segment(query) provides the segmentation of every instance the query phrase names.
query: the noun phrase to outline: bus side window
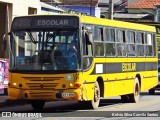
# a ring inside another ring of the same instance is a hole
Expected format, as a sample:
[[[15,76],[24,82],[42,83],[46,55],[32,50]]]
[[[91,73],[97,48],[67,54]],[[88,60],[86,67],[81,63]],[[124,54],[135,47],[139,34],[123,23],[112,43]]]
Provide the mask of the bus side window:
[[[128,56],[136,56],[135,42],[135,33],[132,31],[127,31],[127,44],[128,52]]]
[[[105,31],[105,37],[106,35],[105,40],[105,52],[106,56],[115,56],[116,55],[115,48],[115,30],[113,29],[106,28]]]
[[[116,41],[117,45],[116,43],[117,47],[118,56],[126,56],[127,51],[126,53],[125,37],[125,31],[123,30],[117,30],[116,33],[117,38],[116,36]]]
[[[94,27],[94,37],[93,35],[94,43],[94,55],[97,56],[104,56],[104,48],[103,37],[104,39],[103,34],[103,28],[98,27]]]
[[[153,42],[152,44],[153,40],[152,35],[151,33],[146,33],[145,44],[145,52],[146,50],[145,55],[148,56],[152,56],[153,54],[152,50],[152,46]]]
[[[145,55],[144,52],[144,34],[140,32],[137,32],[136,35],[136,44],[137,52],[137,56],[144,56]]]

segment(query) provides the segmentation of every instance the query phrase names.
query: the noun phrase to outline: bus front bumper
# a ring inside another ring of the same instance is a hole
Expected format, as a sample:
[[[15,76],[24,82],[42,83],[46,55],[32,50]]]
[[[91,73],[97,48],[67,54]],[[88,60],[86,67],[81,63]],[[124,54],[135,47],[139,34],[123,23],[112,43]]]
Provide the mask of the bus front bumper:
[[[77,101],[81,100],[81,90],[79,89],[74,89],[58,90],[28,90],[13,88],[8,88],[8,98],[11,100],[25,99],[26,100],[44,100],[48,101],[57,100],[73,100]]]

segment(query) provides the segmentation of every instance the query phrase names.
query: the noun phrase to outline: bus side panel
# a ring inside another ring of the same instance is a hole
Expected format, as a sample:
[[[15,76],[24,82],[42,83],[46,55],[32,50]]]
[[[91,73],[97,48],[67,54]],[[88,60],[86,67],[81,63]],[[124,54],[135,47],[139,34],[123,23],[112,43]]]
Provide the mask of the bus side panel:
[[[145,72],[144,77],[142,83],[144,85],[144,89],[141,90],[144,91],[145,91],[150,89],[154,87],[158,84],[158,75],[157,77],[158,71],[147,71],[149,72]]]
[[[122,80],[118,81],[115,81],[114,84],[114,96],[123,95],[131,93],[133,93],[133,88],[134,84],[133,80]]]
[[[116,74],[111,74],[107,75],[107,77],[108,81],[106,82],[105,83],[105,97],[115,96],[120,95],[126,94],[133,93],[134,79],[128,79],[127,75],[129,74],[127,73],[118,73]]]
[[[114,94],[113,90],[114,92],[113,82],[105,82],[104,85],[104,98],[106,98],[110,96],[113,96],[113,92]]]

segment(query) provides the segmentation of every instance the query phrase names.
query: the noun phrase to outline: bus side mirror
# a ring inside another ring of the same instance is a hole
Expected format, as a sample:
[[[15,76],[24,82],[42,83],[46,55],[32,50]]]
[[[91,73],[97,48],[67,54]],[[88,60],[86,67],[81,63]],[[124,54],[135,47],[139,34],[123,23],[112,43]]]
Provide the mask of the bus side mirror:
[[[5,34],[4,34],[3,38],[2,47],[3,52],[5,52],[7,47],[7,43],[6,36],[11,35],[10,31],[9,33]]]
[[[7,43],[6,39],[4,39],[2,44],[2,48],[5,53],[7,45],[6,43]]]
[[[90,43],[94,42],[93,41],[93,37],[92,32],[89,32],[88,34]]]

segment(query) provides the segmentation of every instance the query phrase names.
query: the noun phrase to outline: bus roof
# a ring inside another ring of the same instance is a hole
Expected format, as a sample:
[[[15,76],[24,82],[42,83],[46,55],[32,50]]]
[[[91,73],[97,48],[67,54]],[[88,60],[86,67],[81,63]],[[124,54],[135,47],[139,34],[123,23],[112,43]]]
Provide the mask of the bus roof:
[[[94,17],[81,15],[80,18],[81,22],[84,23],[90,24],[103,25],[111,27],[116,27],[126,29],[141,30],[143,31],[156,32],[156,31],[155,27],[147,25],[134,23],[129,22],[125,22],[116,20],[113,20],[101,18],[96,18]]]

